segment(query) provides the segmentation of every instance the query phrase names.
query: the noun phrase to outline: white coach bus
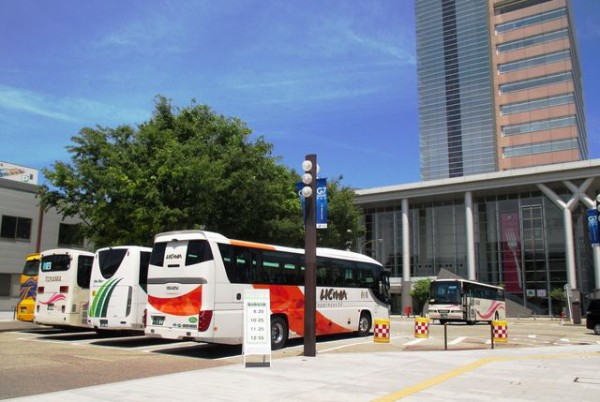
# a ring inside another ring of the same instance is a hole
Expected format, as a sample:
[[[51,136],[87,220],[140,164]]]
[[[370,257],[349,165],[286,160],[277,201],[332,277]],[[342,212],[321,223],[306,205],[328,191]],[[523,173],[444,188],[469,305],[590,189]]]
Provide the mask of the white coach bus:
[[[430,319],[436,319],[443,323],[451,321],[465,322],[471,324],[481,321],[489,322],[506,318],[505,292],[504,288],[462,279],[439,279],[431,282],[428,314]]]
[[[59,327],[88,327],[87,316],[89,297],[89,289],[90,277],[94,254],[89,252],[71,249],[53,249],[42,252],[38,281],[34,323]]]
[[[144,331],[144,312],[147,301],[147,277],[151,248],[135,246],[118,246],[104,248],[97,250],[92,270],[89,297],[88,325],[98,332],[106,330],[117,331]]]
[[[272,349],[282,348],[288,338],[304,336],[304,250],[228,239],[220,234],[202,231],[176,231],[156,235],[149,266],[146,335],[174,339],[191,339],[201,342],[229,344],[241,344],[243,340],[243,294],[246,289],[269,289],[270,293]],[[316,335],[356,332],[360,337],[369,334],[374,318],[389,318],[388,292],[389,288],[389,276],[382,265],[369,257],[352,252],[318,248],[317,252]]]

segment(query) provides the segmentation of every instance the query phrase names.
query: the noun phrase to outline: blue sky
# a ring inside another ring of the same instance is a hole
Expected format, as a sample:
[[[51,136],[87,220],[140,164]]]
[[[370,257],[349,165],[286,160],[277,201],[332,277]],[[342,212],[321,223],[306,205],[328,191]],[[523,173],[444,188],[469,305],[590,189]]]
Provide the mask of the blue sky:
[[[38,169],[51,166],[56,160],[70,160],[65,148],[82,127],[143,123],[151,116],[155,95],[170,97],[176,106],[189,106],[193,98],[221,114],[240,117],[257,134],[274,144],[274,154],[282,157],[282,162],[298,171],[306,153],[317,153],[322,176],[344,176],[343,184],[360,188],[419,182],[418,109],[416,73],[414,8],[412,0],[284,1],[252,0],[192,1],[83,1],[1,0],[0,9],[0,160]],[[600,0],[573,0],[582,68],[591,159],[600,157],[600,79],[597,74],[600,69]]]

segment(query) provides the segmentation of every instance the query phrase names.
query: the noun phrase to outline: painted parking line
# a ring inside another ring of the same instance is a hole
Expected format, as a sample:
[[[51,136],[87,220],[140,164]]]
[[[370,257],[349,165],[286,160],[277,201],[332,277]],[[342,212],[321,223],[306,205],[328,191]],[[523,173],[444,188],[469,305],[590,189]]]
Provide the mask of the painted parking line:
[[[468,337],[459,337],[455,339],[449,342],[448,341],[448,345],[455,345],[460,343],[466,339]]]
[[[428,339],[433,339],[431,338],[418,338],[411,341],[407,342],[402,345],[407,346],[418,344],[423,342],[427,340]]]
[[[476,369],[490,363],[503,361],[516,360],[555,359],[577,357],[596,357],[600,358],[600,353],[594,352],[588,353],[576,353],[566,354],[530,356],[499,357],[483,358],[471,363],[454,369],[435,377],[380,398],[375,399],[374,402],[392,402],[407,397],[444,382]]]

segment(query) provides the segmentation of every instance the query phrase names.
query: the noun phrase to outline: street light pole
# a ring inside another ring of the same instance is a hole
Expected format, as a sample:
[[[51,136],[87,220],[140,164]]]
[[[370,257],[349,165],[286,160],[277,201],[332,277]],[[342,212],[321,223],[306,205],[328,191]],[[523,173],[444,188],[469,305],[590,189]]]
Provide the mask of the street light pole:
[[[359,249],[359,253],[363,253],[362,252],[365,246],[371,243],[377,242],[381,242],[384,240],[380,238],[381,239],[376,239],[370,240],[362,244]]]
[[[305,192],[305,211],[306,215],[305,226],[305,284],[304,305],[305,309],[304,314],[304,356],[316,357],[316,242],[316,187],[317,159],[315,154],[308,154],[303,164],[305,174],[303,181],[310,190]],[[310,182],[307,184],[308,179],[307,175],[311,176]]]

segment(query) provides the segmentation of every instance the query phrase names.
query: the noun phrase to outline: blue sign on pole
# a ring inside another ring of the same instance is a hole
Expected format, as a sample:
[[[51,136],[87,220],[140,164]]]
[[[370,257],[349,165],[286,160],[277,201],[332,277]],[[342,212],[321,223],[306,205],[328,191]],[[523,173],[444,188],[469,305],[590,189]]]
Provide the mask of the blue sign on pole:
[[[327,199],[326,178],[318,178],[316,182],[316,228],[319,229],[327,229]],[[296,189],[300,199],[303,215],[303,221],[307,220],[306,219],[305,204],[305,199],[301,192],[303,187],[305,187],[305,184],[299,181],[296,185]]]
[[[599,229],[598,216],[599,214],[597,209],[591,209],[587,211],[588,222],[589,236],[592,246],[600,246],[600,236]]]
[[[316,182],[316,229],[327,229],[327,197],[326,178],[318,178]]]

